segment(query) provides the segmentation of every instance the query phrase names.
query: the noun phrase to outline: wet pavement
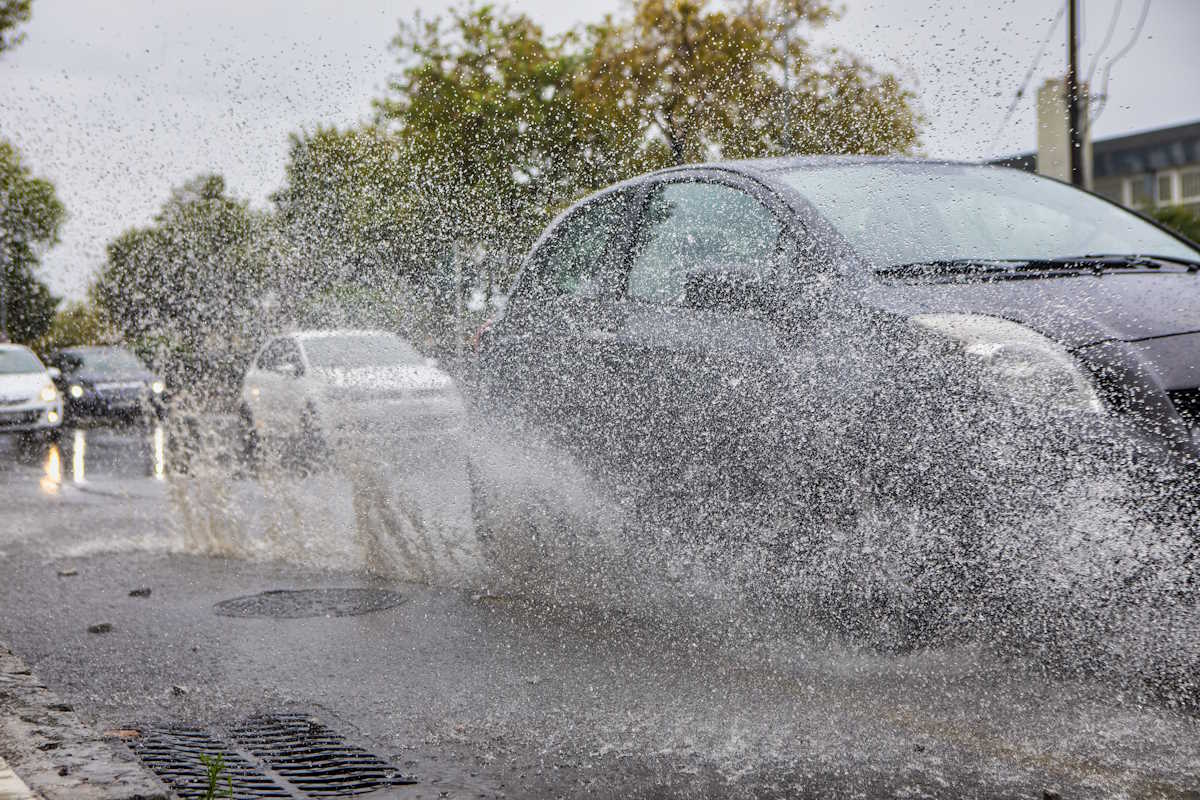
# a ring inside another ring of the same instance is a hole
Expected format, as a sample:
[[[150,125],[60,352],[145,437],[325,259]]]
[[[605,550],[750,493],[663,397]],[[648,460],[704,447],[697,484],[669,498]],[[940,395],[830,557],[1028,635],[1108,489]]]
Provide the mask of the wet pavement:
[[[259,713],[309,713],[421,780],[388,796],[806,797],[1041,797],[1048,789],[1066,797],[1199,797],[1200,725],[1194,716],[1140,700],[1108,686],[1046,674],[1036,662],[1000,658],[981,645],[896,656],[853,648],[731,601],[703,598],[690,605],[606,603],[602,596],[555,603],[472,585],[458,572],[472,550],[451,540],[462,524],[461,502],[418,513],[403,505],[433,503],[440,494],[415,485],[427,474],[443,489],[452,479],[391,448],[359,451],[362,462],[393,466],[364,480],[339,469],[316,475],[245,475],[214,462],[211,474],[193,464],[187,477],[172,474],[168,428],[66,431],[58,444],[28,447],[0,438],[0,638],[98,730],[186,723],[220,728]],[[274,590],[347,588],[395,591],[402,602],[346,616],[229,616],[218,613],[218,603]],[[411,571],[366,569],[381,553]]]

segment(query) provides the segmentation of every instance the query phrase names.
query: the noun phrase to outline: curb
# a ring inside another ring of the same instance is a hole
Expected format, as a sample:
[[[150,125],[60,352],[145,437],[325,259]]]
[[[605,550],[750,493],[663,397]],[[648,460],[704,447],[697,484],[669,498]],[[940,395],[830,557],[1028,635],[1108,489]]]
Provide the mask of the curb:
[[[0,642],[0,800],[171,800],[174,796],[159,780],[145,769],[125,747],[104,740],[84,724],[70,706],[64,703],[34,676],[24,664]]]
[[[0,756],[0,800],[37,800],[22,780],[13,772],[4,759]]]

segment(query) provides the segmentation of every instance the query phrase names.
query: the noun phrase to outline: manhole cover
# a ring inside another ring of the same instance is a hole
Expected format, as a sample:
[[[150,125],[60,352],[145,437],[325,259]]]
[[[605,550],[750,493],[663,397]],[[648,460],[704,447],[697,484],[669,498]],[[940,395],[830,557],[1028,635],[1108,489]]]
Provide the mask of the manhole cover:
[[[224,616],[241,617],[296,618],[353,616],[395,607],[403,602],[403,596],[392,591],[364,588],[331,588],[327,589],[274,590],[223,601],[215,605],[216,613]]]

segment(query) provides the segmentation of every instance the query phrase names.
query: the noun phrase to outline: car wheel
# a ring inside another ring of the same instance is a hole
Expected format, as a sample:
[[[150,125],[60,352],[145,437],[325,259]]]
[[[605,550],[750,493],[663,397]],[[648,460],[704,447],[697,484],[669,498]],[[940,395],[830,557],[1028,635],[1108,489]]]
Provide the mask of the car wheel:
[[[309,402],[301,414],[299,427],[300,431],[296,449],[297,463],[301,471],[307,473],[317,471],[326,463],[328,456],[328,451],[324,436],[320,427],[318,414],[315,407]]]
[[[491,516],[489,512],[489,499],[478,468],[473,460],[468,459],[466,466],[473,528],[477,539],[482,545],[486,545],[491,538]]]
[[[252,413],[244,404],[239,410],[237,442],[242,462],[252,473],[257,472],[260,461],[261,450],[259,436],[255,426]]]

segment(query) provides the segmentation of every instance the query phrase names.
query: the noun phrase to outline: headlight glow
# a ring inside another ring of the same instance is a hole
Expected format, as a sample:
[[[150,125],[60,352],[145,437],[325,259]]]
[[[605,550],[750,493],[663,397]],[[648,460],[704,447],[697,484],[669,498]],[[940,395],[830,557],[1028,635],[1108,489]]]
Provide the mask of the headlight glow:
[[[151,391],[155,394],[160,394],[165,390],[165,385],[163,381],[159,380],[154,380],[150,385]]]
[[[1024,325],[984,314],[919,314],[911,318],[914,324],[957,341],[965,353],[977,359],[997,381],[1001,390],[1019,404],[1046,410],[1052,409],[1100,413],[1104,407],[1089,376],[1066,348]]]
[[[69,392],[72,398],[78,399],[82,397],[84,393],[83,386],[76,384],[74,384],[69,387]]]
[[[39,394],[39,399],[41,402],[48,403],[53,402],[57,399],[58,395],[57,391],[53,384],[48,384],[42,388]]]

